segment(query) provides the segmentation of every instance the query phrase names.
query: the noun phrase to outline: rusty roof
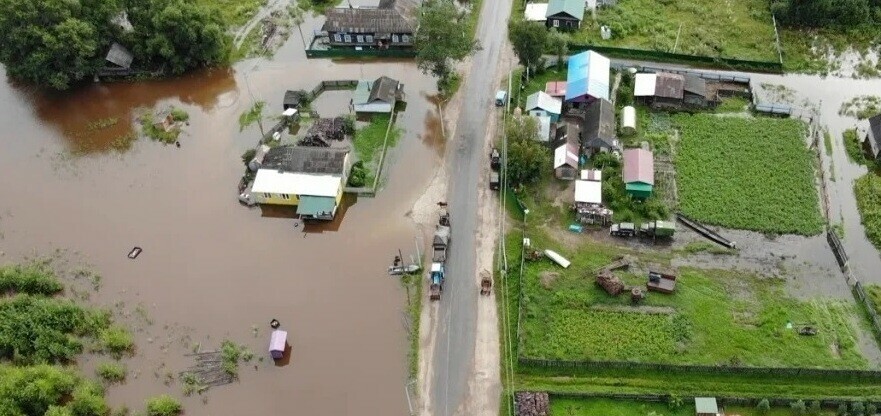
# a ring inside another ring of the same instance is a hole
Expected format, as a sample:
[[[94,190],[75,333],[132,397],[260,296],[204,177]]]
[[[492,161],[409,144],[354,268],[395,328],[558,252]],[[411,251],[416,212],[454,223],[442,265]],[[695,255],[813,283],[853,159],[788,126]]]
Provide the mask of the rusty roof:
[[[655,89],[655,96],[658,97],[679,99],[683,99],[683,94],[685,82],[684,76],[679,74],[667,73],[657,73]]]
[[[327,19],[322,27],[322,31],[331,32],[358,33],[410,33],[414,31],[413,24],[394,8],[332,8],[327,10]]]

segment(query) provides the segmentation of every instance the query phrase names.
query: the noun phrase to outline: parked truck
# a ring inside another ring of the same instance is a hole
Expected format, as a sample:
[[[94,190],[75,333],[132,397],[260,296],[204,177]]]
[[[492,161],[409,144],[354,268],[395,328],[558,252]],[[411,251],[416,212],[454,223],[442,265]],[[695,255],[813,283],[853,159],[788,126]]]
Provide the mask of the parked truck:
[[[492,170],[497,171],[500,169],[501,163],[501,159],[499,150],[495,148],[492,148],[490,156],[490,166]]]
[[[610,235],[620,237],[633,237],[636,233],[636,229],[634,223],[615,223],[610,228]]]
[[[675,223],[668,221],[663,221],[658,220],[645,223],[643,223],[640,228],[640,234],[647,237],[658,238],[671,238],[675,232]]]
[[[432,263],[429,276],[430,281],[429,294],[430,300],[439,300],[443,289],[443,285],[445,277],[445,264],[450,241],[450,234],[451,228],[450,226],[449,215],[445,213],[441,215],[433,238],[432,247],[433,251],[432,258]]]

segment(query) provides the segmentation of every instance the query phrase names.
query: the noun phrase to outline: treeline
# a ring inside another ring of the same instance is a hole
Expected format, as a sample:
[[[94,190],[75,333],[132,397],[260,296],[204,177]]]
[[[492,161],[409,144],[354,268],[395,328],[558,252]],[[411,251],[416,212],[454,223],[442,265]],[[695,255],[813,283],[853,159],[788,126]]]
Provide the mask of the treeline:
[[[825,27],[837,27],[881,23],[881,0],[772,0],[772,10],[781,23],[792,26],[816,28]]]
[[[111,44],[117,42],[128,48],[133,54],[133,67],[149,70],[161,70],[175,75],[192,68],[220,63],[228,56],[230,40],[218,11],[203,4],[185,0],[0,0],[0,60],[11,77],[35,84],[65,90],[76,82],[93,76],[106,64],[104,59]]]

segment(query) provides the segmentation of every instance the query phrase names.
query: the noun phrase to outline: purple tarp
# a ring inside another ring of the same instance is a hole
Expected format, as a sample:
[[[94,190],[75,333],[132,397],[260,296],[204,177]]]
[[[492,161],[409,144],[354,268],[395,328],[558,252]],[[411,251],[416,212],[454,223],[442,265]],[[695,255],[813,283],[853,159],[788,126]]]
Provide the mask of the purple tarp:
[[[282,357],[286,348],[286,344],[287,332],[282,330],[274,330],[271,334],[271,338],[270,342],[269,351],[273,359],[278,359]]]

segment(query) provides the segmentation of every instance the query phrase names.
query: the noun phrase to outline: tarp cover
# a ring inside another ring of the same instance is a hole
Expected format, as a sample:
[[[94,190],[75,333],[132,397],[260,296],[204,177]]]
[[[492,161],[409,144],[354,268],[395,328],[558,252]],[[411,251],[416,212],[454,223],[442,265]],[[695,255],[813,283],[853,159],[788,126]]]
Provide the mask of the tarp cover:
[[[286,345],[287,331],[279,330],[274,330],[271,334],[270,346],[269,349],[270,353],[277,352],[284,352]]]

